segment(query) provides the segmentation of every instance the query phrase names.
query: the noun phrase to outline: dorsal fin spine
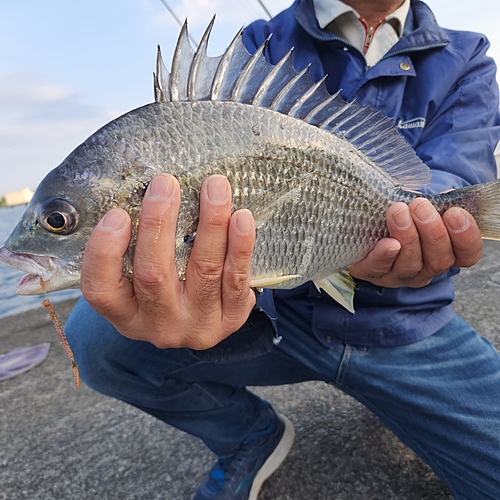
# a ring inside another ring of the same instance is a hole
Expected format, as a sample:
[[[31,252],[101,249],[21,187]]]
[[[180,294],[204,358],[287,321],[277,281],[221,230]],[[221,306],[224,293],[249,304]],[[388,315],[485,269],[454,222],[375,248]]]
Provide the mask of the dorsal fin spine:
[[[188,82],[188,86],[187,90],[188,100],[193,101],[197,100],[196,91],[196,84],[198,75],[202,60],[207,57],[207,49],[209,37],[213,27],[215,20],[215,16],[214,16],[206,29],[195,53],[191,66]]]
[[[179,88],[180,80],[181,61],[182,45],[184,41],[187,37],[187,18],[182,27],[176,46],[173,57],[170,75],[169,88],[169,92],[171,101],[178,101],[180,100],[179,96],[180,92]]]
[[[154,94],[155,102],[166,102],[166,99],[165,99],[162,91],[160,86],[158,82],[158,79],[155,72],[153,72],[153,80]]]
[[[154,93],[156,102],[166,102],[170,100],[170,95],[166,96],[166,91],[168,94],[169,77],[169,73],[165,66],[163,62],[160,45],[157,47],[156,70],[153,74],[154,82]]]
[[[264,58],[264,52],[270,37],[268,37],[255,52],[250,58],[247,62],[243,70],[240,74],[233,88],[232,93],[230,99],[231,101],[240,102],[242,92],[250,76],[252,75],[252,71],[255,66],[260,58]]]
[[[324,77],[310,87],[309,90],[304,93],[296,102],[292,107],[288,113],[289,116],[295,117],[298,113],[303,104],[307,101],[312,94],[326,81],[327,75],[324,76]]]
[[[373,154],[380,149],[380,145],[376,144],[375,146],[370,149],[363,150],[363,151],[366,155],[370,155],[374,159],[377,157]],[[397,141],[397,137],[393,137],[390,141],[384,144],[385,147],[390,146],[393,142]],[[374,138],[372,142],[371,140],[369,144],[375,143],[379,138],[375,137]]]
[[[263,97],[276,76],[281,69],[285,64],[290,63],[291,65],[291,60],[293,49],[293,47],[285,56],[281,58],[277,64],[273,66],[271,70],[267,75],[259,87],[256,93],[252,102],[254,106],[259,106],[261,103]]]
[[[288,92],[293,86],[303,75],[307,73],[310,67],[310,64],[298,73],[290,80],[286,84],[277,95],[271,104],[269,109],[278,109],[279,105]]]
[[[343,132],[344,135],[347,136],[353,131],[360,127],[370,120],[372,119],[373,115],[368,113],[362,120],[355,124],[351,127],[344,131]],[[350,138],[351,142],[360,136],[356,136],[352,138]]]
[[[355,103],[354,99],[353,101],[344,104],[339,110],[326,118],[318,127],[321,129],[326,129],[331,122],[337,117],[343,113],[348,109],[355,104]]]
[[[358,143],[364,137],[368,135],[368,137],[373,130],[375,128],[387,120],[387,118],[382,116],[381,116],[379,120],[374,123],[371,127],[358,134],[354,137],[352,138],[352,142],[354,143]],[[366,142],[361,141],[361,145],[364,147],[367,143],[368,145],[373,138],[374,137],[369,137],[366,141]],[[352,127],[348,132],[349,134],[352,130]]]
[[[350,120],[354,118],[365,111],[365,108],[359,107],[358,108],[354,110],[353,114],[347,116],[342,120],[336,123],[335,123],[334,127],[331,128],[332,133],[339,133],[339,129],[346,123]],[[347,131],[342,131],[342,134],[345,135]]]
[[[332,95],[324,101],[320,103],[314,108],[309,112],[303,120],[308,123],[310,123],[315,116],[319,113],[326,107],[334,100],[338,98],[340,94],[340,91]]]
[[[210,99],[214,101],[219,100],[220,92],[222,85],[224,81],[224,77],[227,71],[231,57],[238,43],[243,31],[243,26],[233,39],[227,49],[224,53],[221,59],[216,72],[214,78],[210,95]]]

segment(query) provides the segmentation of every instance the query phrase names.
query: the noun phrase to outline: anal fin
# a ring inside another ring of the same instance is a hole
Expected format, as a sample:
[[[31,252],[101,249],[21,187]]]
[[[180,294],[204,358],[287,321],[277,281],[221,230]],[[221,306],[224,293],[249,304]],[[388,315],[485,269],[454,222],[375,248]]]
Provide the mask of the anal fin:
[[[336,301],[350,312],[354,314],[354,303],[353,305],[354,298],[355,284],[353,279],[347,270],[345,270],[327,277],[320,280],[315,280],[314,283],[319,290],[322,289]]]
[[[279,284],[292,279],[299,278],[301,275],[284,275],[286,276],[280,275],[281,276],[273,275],[265,275],[256,277],[250,279],[250,287],[255,288],[263,288],[270,287],[273,285]]]

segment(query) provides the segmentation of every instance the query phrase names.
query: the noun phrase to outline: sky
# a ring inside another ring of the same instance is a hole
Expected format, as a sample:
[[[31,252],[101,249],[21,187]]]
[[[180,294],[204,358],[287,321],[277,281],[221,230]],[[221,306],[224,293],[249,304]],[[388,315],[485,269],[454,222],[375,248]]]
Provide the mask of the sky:
[[[77,146],[96,130],[112,119],[130,110],[153,101],[152,81],[157,45],[161,45],[165,63],[168,68],[179,31],[179,27],[161,0],[35,0],[13,1],[1,0],[0,19],[0,196],[6,192],[28,187],[32,189]],[[198,40],[213,15],[217,16],[208,53],[215,56],[222,52],[241,26],[259,18],[267,18],[258,0],[166,0],[181,20],[188,18],[190,33]],[[489,54],[500,64],[500,11],[497,0],[428,0],[441,26],[486,33],[492,44]],[[263,0],[273,16],[290,5],[292,0]]]

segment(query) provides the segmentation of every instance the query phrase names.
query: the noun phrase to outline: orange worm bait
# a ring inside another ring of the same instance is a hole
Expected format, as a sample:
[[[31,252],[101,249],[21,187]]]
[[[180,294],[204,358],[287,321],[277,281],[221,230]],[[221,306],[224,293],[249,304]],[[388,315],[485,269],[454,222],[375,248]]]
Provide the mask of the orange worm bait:
[[[72,351],[67,340],[64,330],[55,310],[50,301],[47,295],[45,285],[41,277],[40,280],[40,285],[46,296],[46,299],[40,304],[48,309],[51,318],[53,322],[62,344],[65,351],[70,361],[72,366],[75,385],[78,390],[80,387],[80,376],[77,364]]]

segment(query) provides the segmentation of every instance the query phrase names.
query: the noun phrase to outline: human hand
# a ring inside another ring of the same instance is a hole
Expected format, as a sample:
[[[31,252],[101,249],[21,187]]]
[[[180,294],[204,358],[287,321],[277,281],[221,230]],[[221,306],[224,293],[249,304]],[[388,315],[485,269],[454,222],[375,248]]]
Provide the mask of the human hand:
[[[463,209],[456,207],[451,208],[444,213],[442,218],[428,200],[421,198],[413,199],[408,205],[401,203],[396,203],[387,210],[387,224],[391,237],[380,240],[374,248],[365,258],[350,266],[349,271],[353,277],[369,281],[378,286],[393,287],[421,287],[427,285],[433,277],[443,274],[452,266],[463,267],[470,267],[479,261],[482,251],[482,242],[479,230],[473,217]]]
[[[126,337],[150,342],[160,348],[174,348],[187,347],[199,350],[210,348],[240,328],[246,321],[255,303],[255,296],[249,285],[250,263],[255,237],[255,228],[252,214],[247,210],[240,210],[231,215],[231,189],[226,178],[214,175],[203,182],[200,195],[200,221],[187,269],[185,282],[179,280],[174,262],[175,232],[180,200],[180,189],[177,180],[169,174],[160,174],[150,182],[142,203],[134,259],[134,278],[133,283],[123,276],[123,257],[131,240],[131,220],[124,210],[114,209],[107,213],[94,230],[85,249],[82,270],[82,293],[92,307],[110,322]]]

